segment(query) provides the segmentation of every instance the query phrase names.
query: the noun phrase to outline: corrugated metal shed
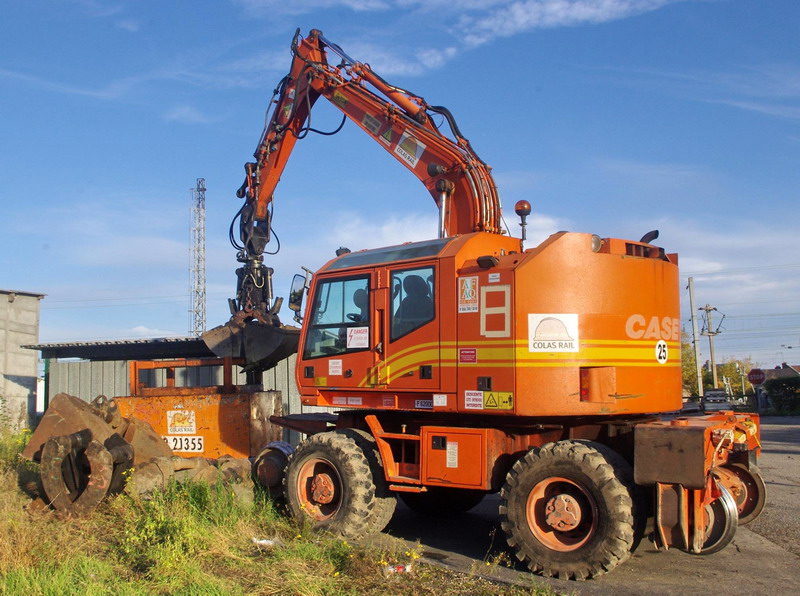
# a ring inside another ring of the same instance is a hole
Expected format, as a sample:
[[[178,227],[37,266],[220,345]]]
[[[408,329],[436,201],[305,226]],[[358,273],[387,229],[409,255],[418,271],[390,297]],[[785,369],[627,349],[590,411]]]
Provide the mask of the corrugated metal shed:
[[[99,395],[110,397],[130,395],[128,366],[131,360],[157,360],[175,358],[215,358],[201,339],[194,337],[167,338],[108,341],[36,344],[24,347],[41,351],[42,358],[48,360],[46,385],[47,389],[47,403],[55,395],[62,392],[90,401]],[[302,406],[294,375],[296,356],[292,355],[273,368],[263,373],[263,389],[281,391],[284,414],[305,413],[334,410],[326,408]],[[219,367],[204,367],[198,371],[193,371],[194,378],[178,379],[177,385],[204,386],[222,384],[222,373]],[[246,384],[245,374],[238,370],[234,380],[235,384]],[[290,440],[297,441],[296,433],[291,433]],[[159,378],[154,384],[162,385],[163,381]],[[163,371],[151,371],[155,374],[163,375]],[[75,362],[69,359],[82,359]]]

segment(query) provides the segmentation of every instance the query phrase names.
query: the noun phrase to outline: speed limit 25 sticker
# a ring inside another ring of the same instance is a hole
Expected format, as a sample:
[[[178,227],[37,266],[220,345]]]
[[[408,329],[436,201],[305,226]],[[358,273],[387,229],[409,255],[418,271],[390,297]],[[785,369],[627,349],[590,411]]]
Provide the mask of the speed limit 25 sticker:
[[[663,340],[661,340],[656,343],[655,349],[655,353],[656,359],[659,364],[665,364],[668,360],[668,348],[667,343]]]

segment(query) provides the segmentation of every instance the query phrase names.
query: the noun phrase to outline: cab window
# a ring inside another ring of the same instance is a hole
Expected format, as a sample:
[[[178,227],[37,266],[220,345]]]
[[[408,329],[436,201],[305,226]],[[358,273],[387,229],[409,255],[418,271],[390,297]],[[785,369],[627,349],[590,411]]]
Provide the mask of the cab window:
[[[328,280],[319,284],[315,293],[303,355],[306,359],[361,351],[369,348],[370,326],[369,291],[369,277]]]
[[[429,267],[394,271],[391,275],[392,299],[391,330],[390,339],[393,341],[400,338],[430,322],[435,319],[434,268]]]

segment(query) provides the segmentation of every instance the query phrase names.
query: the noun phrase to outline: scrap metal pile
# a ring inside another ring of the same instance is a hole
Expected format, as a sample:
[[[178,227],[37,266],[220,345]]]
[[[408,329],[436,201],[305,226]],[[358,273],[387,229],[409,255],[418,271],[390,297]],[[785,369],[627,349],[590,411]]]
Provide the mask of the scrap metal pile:
[[[101,395],[90,404],[76,397],[62,393],[55,396],[22,455],[26,458],[40,463],[42,498],[45,503],[64,516],[79,516],[91,513],[106,496],[126,491],[144,496],[172,480],[180,482],[195,480],[210,484],[225,483],[239,496],[253,498],[252,464],[248,458],[223,457],[218,459],[186,458],[175,455],[164,440],[148,423],[138,419],[122,417],[115,402]]]

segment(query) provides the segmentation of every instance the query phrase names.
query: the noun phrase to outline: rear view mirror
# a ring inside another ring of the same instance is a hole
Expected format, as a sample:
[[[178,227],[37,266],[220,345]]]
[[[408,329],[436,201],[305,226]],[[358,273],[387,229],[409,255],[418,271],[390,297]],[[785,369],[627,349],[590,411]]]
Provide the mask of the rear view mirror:
[[[289,295],[288,305],[291,310],[298,313],[301,311],[306,285],[306,279],[304,275],[296,274],[293,279]]]

